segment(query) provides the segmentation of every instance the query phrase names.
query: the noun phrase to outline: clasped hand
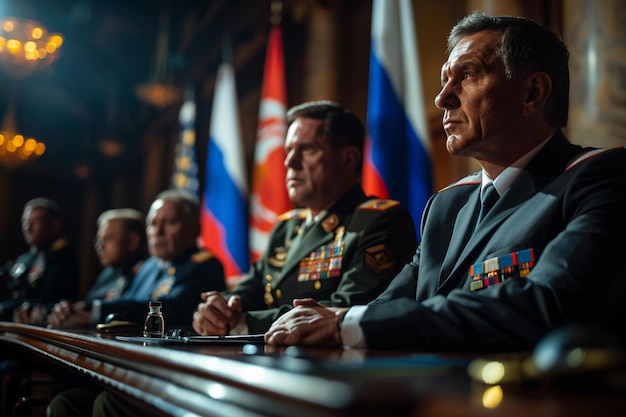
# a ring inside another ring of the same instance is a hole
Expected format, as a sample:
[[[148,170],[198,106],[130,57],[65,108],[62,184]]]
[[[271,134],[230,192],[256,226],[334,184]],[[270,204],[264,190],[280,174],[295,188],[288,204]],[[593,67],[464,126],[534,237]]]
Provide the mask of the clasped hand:
[[[63,328],[83,326],[83,325],[90,324],[92,320],[91,312],[86,310],[85,309],[85,302],[78,302],[74,303],[64,300],[56,304],[46,318],[48,328]]]
[[[200,294],[203,302],[199,304],[197,310],[194,312],[192,326],[197,333],[204,336],[211,335],[228,335],[231,329],[235,328],[239,323],[242,313],[242,302],[240,296],[231,296],[227,302],[218,291],[211,291]]]
[[[325,307],[319,304],[315,300],[308,298],[306,299],[297,299],[293,301],[294,309],[283,315],[275,321],[265,335],[265,342],[271,345],[300,345],[333,346],[338,347],[342,345],[337,325],[348,308],[337,308]]]

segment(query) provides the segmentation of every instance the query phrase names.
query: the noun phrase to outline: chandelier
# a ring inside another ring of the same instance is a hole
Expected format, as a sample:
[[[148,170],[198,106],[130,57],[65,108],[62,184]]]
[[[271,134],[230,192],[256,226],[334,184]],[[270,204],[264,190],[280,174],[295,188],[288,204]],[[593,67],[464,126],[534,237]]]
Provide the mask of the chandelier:
[[[45,144],[31,137],[26,137],[16,130],[15,106],[11,97],[9,105],[0,129],[0,161],[7,169],[13,169],[29,160],[34,160],[40,156],[45,152]]]
[[[141,84],[136,87],[136,93],[139,98],[146,103],[159,108],[164,108],[180,101],[183,96],[181,89],[177,86],[167,81],[167,64],[169,52],[169,11],[165,0],[163,0],[161,6],[158,31],[156,45],[156,53],[154,71],[153,76],[151,80]]]
[[[58,56],[63,40],[61,35],[48,33],[43,25],[33,20],[8,17],[0,20],[0,66],[14,81],[19,81],[35,72],[48,66],[54,62]],[[0,164],[11,170],[27,161],[33,160],[45,153],[45,145],[34,138],[25,136],[16,129],[15,95],[10,91],[7,109],[0,130]]]
[[[24,78],[39,69],[49,66],[58,56],[60,48],[63,42],[63,37],[58,34],[49,34],[41,24],[33,20],[9,17],[0,20],[0,65],[10,76],[16,79]]]

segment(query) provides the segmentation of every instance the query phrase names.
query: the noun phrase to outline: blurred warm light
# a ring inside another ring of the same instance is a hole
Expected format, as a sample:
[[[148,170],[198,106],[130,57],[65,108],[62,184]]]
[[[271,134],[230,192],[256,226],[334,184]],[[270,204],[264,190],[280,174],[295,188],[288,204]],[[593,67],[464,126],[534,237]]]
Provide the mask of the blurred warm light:
[[[56,60],[59,54],[59,48],[64,43],[61,35],[48,33],[44,26],[34,20],[12,17],[0,18],[0,67],[15,80],[21,80],[35,71],[46,67]],[[45,145],[34,138],[25,136],[17,131],[14,98],[11,97],[8,108],[0,128],[0,165],[11,170],[27,161],[35,160],[45,152]]]
[[[183,97],[183,93],[180,88],[164,80],[168,80],[167,73],[167,60],[169,52],[169,11],[166,2],[162,2],[161,7],[159,23],[159,29],[156,42],[156,51],[154,71],[153,77],[147,82],[137,86],[135,91],[138,98],[146,103],[159,108],[164,108],[179,102]]]
[[[55,61],[59,53],[59,49],[63,42],[63,37],[58,34],[49,34],[41,24],[33,20],[8,17],[0,20],[0,64],[9,75],[16,79],[25,77],[37,70],[48,66]]]
[[[25,162],[31,160],[33,160],[42,155],[45,151],[45,145],[33,138],[27,138],[25,139],[23,135],[5,131],[0,131],[0,165],[2,165],[9,169],[13,169]]]
[[[80,179],[86,179],[90,177],[91,173],[91,167],[88,165],[82,164],[75,166],[75,175]]]
[[[482,399],[482,403],[484,408],[490,409],[494,409],[498,407],[501,403],[503,399],[503,391],[500,385],[496,386],[489,387],[484,391]]]
[[[0,164],[10,171],[28,161],[35,160],[45,152],[45,145],[34,138],[30,137],[26,138],[23,134],[17,132],[14,104],[11,99],[0,129]]]
[[[104,139],[99,142],[98,147],[101,153],[106,156],[110,158],[117,157],[121,155],[125,152],[125,147],[123,144],[112,139]]]
[[[159,82],[140,84],[136,89],[137,96],[143,101],[156,107],[163,108],[178,102],[182,99],[182,91],[178,87]]]

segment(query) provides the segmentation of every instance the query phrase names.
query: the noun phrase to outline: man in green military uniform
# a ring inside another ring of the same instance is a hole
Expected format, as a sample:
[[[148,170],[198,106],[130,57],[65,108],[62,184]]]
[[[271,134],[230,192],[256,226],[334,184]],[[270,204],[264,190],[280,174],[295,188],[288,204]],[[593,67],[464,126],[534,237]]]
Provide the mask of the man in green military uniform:
[[[213,291],[201,294],[203,299],[193,317],[193,327],[200,335],[264,333],[274,320],[292,308],[292,299],[310,297],[327,306],[347,306],[367,303],[385,289],[390,281],[411,258],[417,245],[414,224],[410,214],[395,201],[366,196],[360,185],[364,137],[364,128],[356,116],[335,103],[324,101],[305,103],[288,110],[289,125],[285,146],[286,185],[290,199],[297,208],[280,216],[270,236],[268,246],[263,257],[252,266],[248,274],[236,288],[222,293]]]
[[[30,321],[33,316],[38,322],[42,322],[47,312],[45,306],[54,304],[59,299],[73,299],[77,298],[78,278],[78,271],[74,253],[67,244],[67,240],[62,237],[62,225],[59,208],[56,202],[46,198],[35,198],[25,204],[22,217],[22,230],[25,241],[29,246],[29,251],[19,256],[11,268],[9,274],[6,291],[7,295],[6,299],[0,302],[0,320]]]

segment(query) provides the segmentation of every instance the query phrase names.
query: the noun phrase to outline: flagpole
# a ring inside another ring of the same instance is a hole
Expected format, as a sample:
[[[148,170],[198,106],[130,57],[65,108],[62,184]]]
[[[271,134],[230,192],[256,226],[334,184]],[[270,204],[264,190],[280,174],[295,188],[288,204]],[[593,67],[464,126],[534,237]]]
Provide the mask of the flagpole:
[[[255,143],[254,158],[251,177],[250,212],[250,257],[253,262],[261,257],[267,245],[270,233],[279,215],[292,208],[286,191],[285,182],[286,169],[284,165],[285,154],[284,149],[284,142],[287,126],[286,111],[286,82],[282,41],[281,23],[282,19],[282,1],[274,0],[271,4],[270,27],[268,39],[260,101],[257,134]]]
[[[283,4],[281,0],[273,0],[270,5],[271,11],[270,23],[274,26],[278,26],[281,24],[282,20],[282,14]]]

